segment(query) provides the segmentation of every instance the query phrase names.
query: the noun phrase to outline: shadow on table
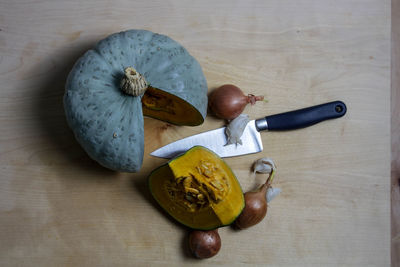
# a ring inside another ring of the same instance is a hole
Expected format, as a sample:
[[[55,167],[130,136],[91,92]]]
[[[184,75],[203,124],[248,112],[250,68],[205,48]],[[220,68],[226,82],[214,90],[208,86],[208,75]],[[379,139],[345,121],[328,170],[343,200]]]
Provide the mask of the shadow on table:
[[[40,81],[38,93],[35,97],[35,101],[32,112],[35,113],[34,118],[38,118],[38,125],[41,136],[45,136],[45,148],[42,152],[38,153],[40,163],[52,167],[57,170],[68,168],[75,168],[86,174],[97,174],[103,177],[113,176],[118,173],[103,167],[89,157],[76,140],[66,121],[63,103],[63,98],[65,90],[65,83],[68,75],[74,64],[86,51],[94,46],[97,41],[88,41],[81,44],[76,49],[76,45],[69,47],[67,45],[54,51],[46,58],[41,60],[39,64],[33,68],[37,69],[49,70],[43,76]],[[64,168],[59,168],[61,164]]]
[[[191,230],[187,227],[186,227],[179,223],[169,214],[163,209],[161,207],[155,200],[152,196],[148,186],[147,176],[148,172],[144,172],[147,174],[136,177],[132,180],[132,186],[134,190],[144,198],[147,202],[151,203],[154,208],[158,213],[162,214],[164,218],[170,222],[174,227],[182,230],[183,234],[181,238],[180,246],[180,250],[184,258],[189,260],[194,258],[191,253],[189,247],[189,234]]]

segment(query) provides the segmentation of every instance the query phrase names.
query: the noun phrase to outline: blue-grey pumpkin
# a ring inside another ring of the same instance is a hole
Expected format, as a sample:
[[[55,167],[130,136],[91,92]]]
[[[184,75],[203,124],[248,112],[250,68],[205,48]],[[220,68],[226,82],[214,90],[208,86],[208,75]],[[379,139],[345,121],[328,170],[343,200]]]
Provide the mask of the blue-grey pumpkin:
[[[144,149],[144,125],[143,116],[149,116],[178,125],[198,125],[203,122],[207,111],[207,83],[199,63],[178,43],[167,36],[143,30],[131,30],[113,34],[102,40],[92,49],[88,51],[76,62],[67,79],[64,100],[64,105],[67,121],[77,140],[88,154],[95,160],[105,167],[118,171],[135,172],[139,171],[142,165]]]

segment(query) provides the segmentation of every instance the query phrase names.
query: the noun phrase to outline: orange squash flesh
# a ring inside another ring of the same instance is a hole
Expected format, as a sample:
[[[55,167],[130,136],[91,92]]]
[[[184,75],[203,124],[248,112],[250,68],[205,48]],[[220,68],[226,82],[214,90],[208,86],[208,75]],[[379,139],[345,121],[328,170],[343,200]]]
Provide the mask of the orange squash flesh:
[[[143,115],[147,116],[178,125],[186,125],[191,126],[200,125],[204,120],[200,112],[190,104],[184,100],[174,95],[153,87],[148,87],[145,93],[142,98]]]
[[[184,154],[170,161],[169,163],[158,168],[151,173],[149,177],[149,184],[151,192],[153,196],[163,209],[167,211],[174,219],[191,228],[204,230],[211,229],[231,224],[241,212],[244,207],[244,199],[242,190],[234,174],[227,164],[213,152],[203,147],[196,146]]]

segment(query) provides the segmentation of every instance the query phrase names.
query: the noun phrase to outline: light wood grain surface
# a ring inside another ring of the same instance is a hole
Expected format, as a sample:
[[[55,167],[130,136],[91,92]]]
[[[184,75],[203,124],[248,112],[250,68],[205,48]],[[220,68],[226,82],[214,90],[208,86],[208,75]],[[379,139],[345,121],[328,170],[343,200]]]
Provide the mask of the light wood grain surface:
[[[392,0],[392,72],[392,76],[391,81],[392,81],[391,112],[391,132],[392,156],[391,167],[392,171],[391,178],[391,227],[392,238],[391,247],[391,262],[393,267],[400,267],[400,0]]]
[[[33,1],[0,1],[0,169],[0,265],[37,266],[156,266],[211,265],[339,266],[386,266],[390,264],[390,93],[390,24],[391,4],[389,0],[293,1],[98,1]],[[232,167],[245,191],[252,189],[266,179],[261,175],[252,175],[250,169],[254,160],[267,156],[274,159],[278,167],[276,185],[284,191],[270,206],[268,218],[258,225],[245,231],[235,231],[229,227],[221,228],[222,246],[220,253],[212,259],[201,261],[192,259],[186,247],[187,230],[170,219],[153,201],[146,186],[146,175],[166,160],[149,157],[149,152],[171,141],[223,125],[224,122],[209,116],[203,125],[196,127],[176,127],[149,118],[145,119],[145,156],[142,171],[136,174],[111,172],[92,161],[76,142],[65,121],[62,103],[65,79],[75,60],[100,39],[111,33],[132,28],[143,28],[168,35],[182,44],[198,59],[205,73],[210,90],[224,83],[236,84],[248,93],[263,94],[269,101],[244,110],[252,118],[335,100],[343,100],[348,106],[346,117],[292,132],[262,134],[265,149],[262,153],[225,160]]]

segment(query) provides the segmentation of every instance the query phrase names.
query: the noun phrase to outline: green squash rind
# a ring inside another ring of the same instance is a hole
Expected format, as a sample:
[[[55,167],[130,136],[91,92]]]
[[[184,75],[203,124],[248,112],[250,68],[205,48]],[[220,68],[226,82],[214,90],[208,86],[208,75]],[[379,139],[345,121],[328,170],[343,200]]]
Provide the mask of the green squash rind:
[[[131,66],[144,76],[151,86],[159,89],[179,97],[187,102],[191,105],[200,113],[204,121],[207,111],[207,95],[208,89],[206,80],[200,65],[195,58],[191,56],[183,46],[166,35],[159,34],[144,30],[131,30],[113,34],[99,42],[95,49],[113,68],[113,74],[116,76],[122,75],[125,68]],[[112,54],[108,48],[113,47]],[[123,47],[129,47],[129,49],[123,49]]]
[[[92,158],[107,168],[120,171],[134,172],[139,170],[142,164],[144,149],[144,135],[143,118],[140,97],[127,97],[112,84],[118,82],[110,75],[108,66],[98,54],[91,50],[77,61],[68,78],[66,85],[67,89],[64,96],[64,104],[67,121],[77,140],[87,153]]]
[[[210,152],[215,154],[214,152],[202,146],[193,146],[192,148],[188,150],[184,153],[175,157],[164,164],[160,166],[155,169],[148,175],[147,180],[148,187],[152,196],[163,210],[176,221],[185,226],[192,229],[199,230],[211,230],[216,229],[222,227],[228,226],[235,222],[235,221],[240,215],[243,210],[245,206],[244,196],[242,193],[242,205],[236,217],[235,217],[229,222],[225,224],[221,224],[217,226],[209,228],[206,227],[194,228],[190,225],[186,224],[178,219],[169,212],[167,210],[163,205],[163,204],[157,197],[157,196],[153,193],[151,180],[152,176],[153,172],[154,173],[161,168],[169,167],[169,162],[175,160],[180,157],[185,156],[185,154],[189,152],[192,149],[197,147],[201,147],[201,148],[209,151]],[[228,164],[221,158],[221,159],[226,166],[230,169],[240,188],[241,188],[241,186],[236,176]]]
[[[119,88],[126,67],[133,67],[143,74],[152,86],[173,94],[183,99],[193,106],[201,115],[204,121],[207,110],[207,84],[200,66],[196,60],[180,45],[169,37],[143,30],[130,30],[125,32],[115,33],[102,40],[92,49],[86,52],[75,64],[68,76],[64,98],[64,108],[67,121],[77,140],[91,158],[108,168],[116,171],[133,172],[138,172],[142,166],[144,149],[144,128],[141,96],[137,97],[126,95]]]

